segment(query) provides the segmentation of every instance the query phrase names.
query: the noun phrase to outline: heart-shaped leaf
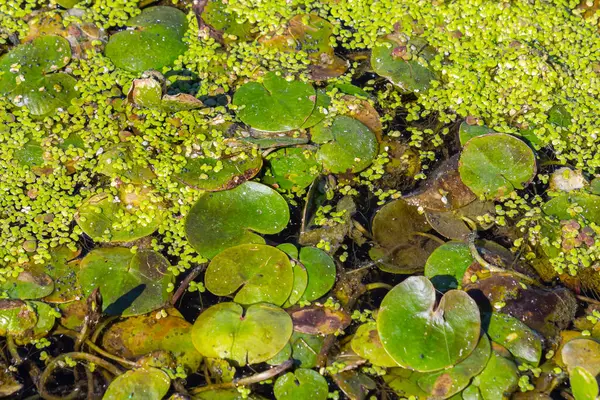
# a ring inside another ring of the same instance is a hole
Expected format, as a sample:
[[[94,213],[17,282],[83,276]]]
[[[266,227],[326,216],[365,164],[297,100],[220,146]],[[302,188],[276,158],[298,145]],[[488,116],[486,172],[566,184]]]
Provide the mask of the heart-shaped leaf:
[[[28,43],[18,46],[0,58],[0,94],[7,96],[18,106],[26,106],[33,115],[45,115],[55,111],[58,107],[67,108],[72,100],[77,94],[75,87],[76,80],[68,74],[55,72],[67,66],[71,58],[71,50],[68,40],[58,36],[48,35],[39,37]]]
[[[270,303],[281,306],[287,300],[291,293],[294,279],[293,271],[288,256],[283,252],[274,247],[266,245],[245,244],[226,249],[214,257],[210,263],[205,275],[205,284],[207,289],[218,296],[226,296],[235,293],[234,301],[241,304],[246,305],[262,302]]]
[[[542,344],[539,336],[526,325],[522,322],[515,318],[505,314],[495,312],[490,316],[487,332],[491,340],[505,347],[518,359],[533,365],[537,366],[540,361],[542,353]]]
[[[276,381],[273,389],[276,400],[288,400],[303,399],[326,400],[328,397],[328,384],[324,377],[314,370],[301,368],[281,376]]]
[[[536,166],[535,155],[529,146],[519,139],[513,136],[501,133],[492,133],[471,138],[464,146],[459,161],[459,171],[461,179],[476,195],[490,199],[500,198],[514,190],[522,189],[529,184],[536,174]]]
[[[238,107],[237,116],[241,121],[255,129],[271,132],[282,132],[301,128],[315,109],[316,99],[316,91],[310,84],[295,80],[289,81],[272,72],[265,74],[263,82],[249,82],[241,86],[234,94],[233,104]]]
[[[424,275],[431,280],[431,281],[438,290],[445,291],[451,289],[455,289],[462,283],[464,275],[468,268],[474,261],[468,245],[462,242],[449,242],[440,246],[433,251],[427,260],[425,267]]]
[[[94,289],[99,288],[103,301],[103,311],[108,314],[113,315],[131,316],[147,313],[163,306],[169,299],[168,285],[173,282],[173,275],[168,271],[169,263],[162,255],[150,250],[140,250],[135,254],[128,248],[112,247],[110,248],[98,248],[88,253],[81,262],[78,280],[85,296],[89,296]]]
[[[109,386],[104,395],[102,400],[161,400],[167,393],[171,385],[171,381],[168,375],[163,371],[157,368],[147,367],[137,369],[128,371],[123,374],[118,376]]]
[[[286,227],[290,217],[288,204],[279,193],[265,185],[254,182],[246,182],[233,189],[225,191],[204,194],[191,209],[186,219],[185,228],[187,239],[196,250],[205,257],[212,258],[226,248],[241,244],[264,244],[264,239],[255,232],[266,234],[278,233]]]
[[[378,143],[375,134],[366,126],[356,119],[346,116],[337,116],[330,125],[326,125],[326,122],[321,122],[311,129],[312,141],[321,145],[317,153],[317,160],[323,164],[324,168],[334,173],[359,172],[365,169],[372,163],[378,152]]]
[[[152,69],[159,70],[166,66],[171,65],[188,47],[182,40],[187,28],[186,15],[175,7],[157,6],[144,9],[141,14],[130,19],[126,25],[133,29],[117,32],[111,36],[104,53],[117,67],[136,73]]]
[[[102,347],[111,353],[129,359],[134,359],[157,350],[162,350],[171,352],[179,364],[184,366],[189,373],[197,371],[203,358],[194,347],[191,338],[192,325],[175,312],[169,310],[167,316],[158,319],[152,314],[127,318],[114,324],[102,335]]]
[[[280,308],[266,303],[250,305],[245,311],[239,304],[229,302],[217,304],[204,311],[195,321],[192,332],[192,340],[197,349],[203,356],[213,358],[223,358],[235,361],[241,366],[263,362],[273,357],[285,347],[292,334],[293,326],[290,316]]]
[[[434,371],[454,365],[468,357],[478,344],[481,324],[478,306],[465,292],[454,290],[449,291],[444,295],[435,309],[436,296],[434,287],[427,278],[420,276],[412,276],[393,288],[383,299],[377,320],[377,326],[383,346],[391,357],[400,365],[424,372]],[[403,321],[401,326],[398,321]]]
[[[378,74],[389,79],[394,84],[406,92],[421,92],[427,90],[431,85],[431,81],[435,79],[435,75],[429,68],[426,62],[432,58],[433,54],[432,50],[425,42],[418,40],[402,44],[397,43],[391,40],[384,39],[378,41],[372,49],[371,62],[374,71]]]

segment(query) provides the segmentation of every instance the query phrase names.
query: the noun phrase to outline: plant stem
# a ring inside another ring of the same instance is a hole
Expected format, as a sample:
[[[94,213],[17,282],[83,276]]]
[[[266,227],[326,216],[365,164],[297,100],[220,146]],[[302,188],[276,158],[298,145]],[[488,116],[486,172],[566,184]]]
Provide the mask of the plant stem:
[[[191,281],[193,281],[202,271],[206,267],[206,263],[197,266],[182,280],[178,288],[174,294],[170,302],[173,307],[179,299],[186,291]]]
[[[64,400],[66,396],[56,396],[47,392],[46,387],[47,381],[55,370],[62,367],[62,364],[67,357],[73,360],[86,361],[90,363],[93,363],[103,368],[116,376],[120,375],[122,372],[118,367],[99,357],[89,354],[81,352],[71,352],[62,354],[53,359],[47,366],[40,377],[39,388],[40,395],[47,400]],[[77,389],[69,395],[69,397],[77,395],[78,391]]]
[[[293,362],[292,360],[288,360],[283,363],[275,367],[251,376],[239,379],[235,379],[231,382],[203,386],[195,388],[189,391],[192,395],[211,390],[222,389],[227,389],[234,388],[238,386],[245,386],[249,385],[270,379],[280,374],[288,369],[292,366]]]

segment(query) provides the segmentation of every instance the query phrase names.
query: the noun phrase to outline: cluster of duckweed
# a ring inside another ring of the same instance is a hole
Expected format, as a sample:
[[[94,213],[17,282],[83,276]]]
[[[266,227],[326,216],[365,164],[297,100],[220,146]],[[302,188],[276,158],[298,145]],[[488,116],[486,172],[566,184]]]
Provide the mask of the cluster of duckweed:
[[[39,0],[16,0],[9,2],[4,2],[0,3],[0,45],[8,43],[10,35],[14,35],[17,37],[22,37],[26,35],[28,30],[28,26],[25,18],[43,2]]]
[[[107,29],[122,26],[132,17],[138,15],[141,11],[139,7],[140,0],[83,0],[74,6],[77,12],[66,18],[65,21],[70,22],[84,21],[93,23],[100,27]]]

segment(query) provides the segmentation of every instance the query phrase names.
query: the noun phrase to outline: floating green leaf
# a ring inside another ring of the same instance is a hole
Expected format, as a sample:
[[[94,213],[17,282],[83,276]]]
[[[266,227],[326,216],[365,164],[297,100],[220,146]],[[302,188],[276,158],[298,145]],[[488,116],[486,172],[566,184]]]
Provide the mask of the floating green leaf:
[[[205,194],[194,204],[187,217],[185,225],[186,236],[192,246],[205,257],[212,258],[226,248],[241,244],[264,244],[264,239],[256,233],[273,234],[279,232],[285,228],[289,220],[289,207],[283,197],[274,190],[265,185],[254,182],[247,182],[230,190]]]
[[[300,261],[306,269],[308,276],[308,283],[306,289],[300,300],[313,301],[326,294],[334,285],[336,277],[336,268],[335,263],[332,257],[322,250],[314,247],[302,247],[300,251]]]
[[[459,162],[459,172],[462,180],[476,195],[490,199],[500,198],[514,190],[522,189],[528,185],[534,177],[536,172],[536,164],[534,152],[522,141],[513,136],[500,133],[493,133],[472,138],[464,145]]]
[[[434,285],[438,290],[445,291],[452,289],[456,289],[462,282],[465,273],[468,268],[474,261],[468,245],[462,242],[448,242],[435,249],[428,258],[425,267],[424,275],[431,280]]]
[[[212,0],[207,3],[202,16],[205,22],[215,29],[229,35],[235,36],[237,40],[244,41],[251,39],[253,35],[251,31],[252,26],[248,21],[238,22],[238,18],[236,14],[228,13],[226,10],[226,3],[220,0]]]
[[[316,156],[318,161],[322,163],[324,168],[334,173],[359,172],[365,169],[372,163],[378,152],[378,145],[377,138],[371,130],[358,120],[347,116],[337,116],[330,125],[326,125],[326,122],[322,122],[316,125],[311,131],[313,142],[321,144]]]
[[[216,191],[232,189],[255,176],[260,170],[262,166],[262,158],[255,147],[237,140],[230,139],[223,142],[225,148],[220,155],[214,157],[208,156],[204,157],[195,153],[186,158],[186,163],[181,172],[175,174],[175,178],[185,184],[199,190]]]
[[[328,384],[324,377],[314,370],[300,368],[293,372],[288,373],[279,377],[275,383],[274,388],[274,392],[276,400],[288,400],[303,399],[326,400],[328,397]]]
[[[574,367],[570,373],[570,383],[575,400],[597,400],[599,390],[597,381],[595,377],[582,367]]]
[[[158,227],[162,221],[162,205],[154,201],[154,197],[144,189],[128,193],[122,193],[121,196],[116,197],[107,193],[100,193],[89,198],[79,207],[75,219],[81,230],[97,242],[129,242],[152,234]],[[140,218],[135,214],[139,209],[137,203],[144,201],[144,211],[153,214],[150,218]]]
[[[103,310],[106,314],[129,316],[143,314],[157,309],[164,305],[169,299],[168,284],[173,282],[173,276],[168,270],[169,262],[160,254],[150,250],[140,250],[135,253],[128,248],[116,247],[109,248],[98,248],[88,253],[81,263],[78,280],[85,295],[88,296],[94,289],[99,288],[103,301]],[[112,279],[107,279],[108,275]]]
[[[493,352],[485,368],[481,374],[474,378],[471,385],[464,390],[463,395],[463,400],[473,400],[477,399],[490,400],[507,399],[510,394],[516,389],[518,381],[518,371],[516,365],[511,361],[501,356],[497,352]]]
[[[459,136],[460,144],[464,146],[467,141],[474,137],[483,135],[495,132],[488,127],[484,125],[471,125],[464,121],[463,121],[459,128]]]
[[[539,336],[526,325],[522,322],[515,318],[505,314],[494,312],[490,317],[487,332],[491,339],[495,342],[505,347],[518,359],[533,365],[537,366],[540,361],[542,353],[542,344]]]
[[[427,61],[433,57],[429,47],[425,42],[417,41],[400,44],[390,40],[379,40],[372,49],[371,62],[374,71],[378,74],[389,79],[395,85],[407,92],[421,92],[427,90],[431,85],[431,81],[435,79],[435,75],[427,65]]]
[[[321,168],[315,158],[314,152],[308,147],[292,147],[276,150],[267,157],[269,164],[269,171],[272,176],[266,176],[264,181],[269,184],[277,186],[285,190],[290,190],[297,191],[305,188],[309,186],[319,174]]]
[[[449,291],[444,295],[435,309],[436,296],[434,287],[426,277],[411,276],[394,288],[383,299],[377,320],[377,327],[383,346],[391,357],[400,365],[424,372],[434,371],[454,365],[468,357],[475,348],[479,340],[481,322],[477,305],[465,292],[454,290]],[[401,325],[397,321],[404,321]]]
[[[251,127],[262,131],[275,132],[287,131],[301,128],[315,109],[316,99],[316,91],[310,84],[295,80],[289,81],[272,72],[266,74],[262,82],[249,82],[241,86],[234,94],[233,103],[238,108],[237,115],[240,120]]]
[[[223,358],[235,361],[241,366],[263,362],[273,357],[286,346],[292,333],[293,325],[290,316],[280,308],[266,303],[250,305],[245,311],[239,304],[229,302],[217,304],[204,311],[197,319],[192,329],[192,340],[197,349],[203,356],[213,358]]]
[[[145,367],[125,372],[112,381],[104,395],[102,400],[161,400],[167,393],[170,387],[170,378],[165,372],[159,369],[150,367]]]
[[[123,180],[136,184],[143,184],[156,177],[152,170],[147,166],[140,165],[135,162],[131,145],[127,143],[120,143],[109,148],[99,157],[97,171],[110,177],[118,177]]]
[[[225,296],[235,293],[234,301],[241,304],[246,305],[262,302],[270,303],[281,306],[289,297],[294,283],[294,273],[288,257],[285,253],[272,246],[252,244],[244,244],[226,249],[215,256],[210,263],[205,275],[205,284],[207,289],[216,295]]]
[[[175,7],[157,6],[144,9],[141,14],[130,19],[126,25],[132,29],[124,30],[116,33],[111,36],[105,50],[106,56],[119,68],[136,73],[140,73],[147,70],[154,69],[159,70],[171,64],[188,48],[182,39],[187,27],[186,15]]]
[[[71,58],[71,50],[68,40],[58,36],[48,35],[39,37],[28,43],[18,46],[0,58],[0,94],[8,97],[18,106],[26,106],[33,115],[46,115],[60,108],[66,109],[70,104],[71,100],[77,95],[75,88],[76,80],[68,74],[56,72],[66,66]]]
[[[35,309],[30,304],[30,303],[19,300],[0,300],[0,335],[2,336],[25,337],[35,326],[38,320]]]

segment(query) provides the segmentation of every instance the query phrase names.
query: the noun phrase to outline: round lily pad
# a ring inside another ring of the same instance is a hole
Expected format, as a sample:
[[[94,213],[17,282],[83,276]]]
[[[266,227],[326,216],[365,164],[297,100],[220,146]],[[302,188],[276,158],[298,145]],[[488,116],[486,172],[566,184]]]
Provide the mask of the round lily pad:
[[[314,247],[302,247],[299,254],[300,261],[306,269],[308,276],[308,281],[307,286],[300,300],[313,301],[327,294],[334,284],[336,279],[336,267],[333,258],[324,251]]]
[[[314,370],[300,368],[293,372],[288,373],[279,377],[275,383],[273,390],[277,400],[287,400],[303,399],[326,400],[328,397],[328,384],[324,377]]]
[[[140,73],[147,70],[154,69],[159,70],[166,66],[170,65],[188,48],[182,39],[187,27],[186,15],[175,7],[157,6],[144,9],[141,14],[130,19],[126,24],[130,28],[116,33],[111,36],[105,50],[105,55],[118,67],[136,73]]]
[[[281,308],[265,303],[251,305],[245,310],[238,304],[229,302],[217,304],[204,311],[195,322],[192,331],[192,340],[197,349],[203,356],[213,358],[223,358],[235,361],[241,366],[263,362],[273,357],[286,346],[292,334],[293,326],[290,316]]]
[[[312,141],[321,145],[317,153],[317,160],[323,164],[324,168],[334,173],[359,172],[365,169],[372,163],[378,152],[378,143],[375,134],[366,126],[356,119],[346,116],[337,116],[330,125],[326,125],[326,122],[321,122],[311,129]]]
[[[369,253],[370,257],[378,262],[378,267],[387,272],[408,274],[421,271],[427,259],[439,243],[419,233],[427,233],[431,229],[424,216],[419,213],[417,207],[409,205],[404,199],[399,199],[386,204],[376,213],[372,223],[372,231],[375,244]]]
[[[522,189],[529,184],[536,174],[536,166],[535,155],[529,146],[514,136],[500,133],[492,133],[471,138],[464,146],[459,161],[459,171],[461,179],[476,195],[490,199],[500,198],[514,190]]]
[[[163,371],[157,368],[145,367],[126,372],[118,377],[110,384],[103,397],[103,400],[161,400],[167,393],[170,387],[171,383],[169,376]]]
[[[271,234],[278,233],[286,227],[290,217],[288,204],[281,195],[266,185],[254,182],[246,182],[233,189],[225,191],[204,194],[191,209],[186,219],[185,228],[187,239],[196,250],[205,257],[212,258],[226,248],[245,243],[264,244],[264,239],[256,233]]]
[[[427,65],[427,60],[431,59],[433,54],[429,46],[425,43],[421,41],[408,42],[402,45],[390,40],[384,39],[377,42],[372,50],[371,57],[371,64],[375,72],[380,75],[387,78],[394,84],[406,92],[421,92],[427,90],[431,85],[431,81],[435,79],[435,75]]]
[[[161,205],[150,201],[152,197],[143,191],[115,198],[112,194],[100,193],[89,198],[80,206],[75,219],[81,230],[94,240],[101,242],[129,242],[152,234],[158,227],[162,221]],[[122,198],[135,200],[136,203],[145,198],[146,209],[155,215],[151,218],[138,218],[135,214],[137,207],[132,204],[130,208]],[[131,223],[124,224],[125,215],[128,222],[131,218]]]
[[[505,314],[493,312],[489,320],[489,324],[487,328],[487,333],[493,341],[505,347],[518,359],[529,364],[537,366],[540,361],[542,353],[542,345],[540,337],[526,325],[522,322],[515,318]]]
[[[77,93],[75,89],[75,79],[68,74],[56,72],[69,64],[71,57],[71,49],[68,41],[62,37],[51,35],[37,37],[29,43],[18,46],[0,58],[0,94],[8,97],[18,106],[26,106],[33,115],[43,115],[51,113],[60,107],[67,108]]]
[[[205,285],[208,290],[219,296],[226,296],[235,293],[234,301],[240,304],[247,305],[262,302],[270,303],[281,306],[288,298],[292,290],[294,275],[288,256],[283,252],[274,247],[266,245],[246,244],[226,249],[215,256],[210,263],[205,275]]]
[[[490,341],[486,335],[482,335],[476,348],[467,358],[454,366],[448,369],[431,373],[419,373],[416,378],[420,388],[435,398],[448,398],[459,392],[468,386],[472,377],[481,373],[487,364],[490,357],[491,351]]]
[[[260,170],[262,166],[262,158],[260,154],[254,146],[235,140],[224,140],[225,148],[219,156],[211,157],[207,156],[205,157],[194,153],[186,158],[186,164],[181,172],[175,174],[175,178],[185,184],[198,190],[217,191],[231,189],[254,177]]]
[[[275,73],[271,72],[266,74],[262,82],[249,82],[241,86],[234,94],[233,103],[238,108],[237,115],[241,121],[255,129],[263,131],[274,132],[287,131],[300,128],[314,111],[316,102],[316,91],[310,84],[295,80],[289,81]]]
[[[391,358],[383,347],[377,329],[376,322],[373,321],[360,325],[353,337],[351,343],[352,350],[361,357],[367,360],[372,364],[383,367],[395,367],[399,365]]]
[[[171,294],[167,292],[169,283],[173,283],[173,275],[168,271],[169,263],[162,255],[150,250],[140,250],[134,254],[129,248],[113,247],[109,248],[98,248],[88,253],[81,263],[78,277],[78,281],[86,297],[95,289],[99,287],[103,302],[103,310],[106,314],[128,316],[143,314],[157,309],[164,305],[169,299]]]
[[[456,290],[449,291],[444,295],[435,309],[436,296],[434,287],[427,278],[420,276],[412,276],[393,288],[383,299],[377,320],[377,327],[383,346],[391,357],[400,365],[424,372],[439,370],[454,365],[468,357],[475,348],[479,340],[481,323],[477,304],[464,292]],[[403,321],[401,330],[397,323]]]
[[[562,360],[570,372],[577,367],[583,367],[594,376],[600,374],[600,343],[594,340],[586,338],[577,338],[567,342],[563,347],[561,352]]]
[[[188,372],[192,373],[198,370],[203,357],[198,352],[192,343],[191,336],[192,324],[174,313],[170,312],[168,316],[158,319],[152,314],[127,318],[123,321],[115,323],[103,334],[102,347],[111,353],[129,359],[134,359],[158,350],[168,351],[172,353],[178,364],[183,365]]]
[[[449,242],[440,246],[433,251],[427,260],[425,267],[424,275],[431,280],[431,281],[438,290],[445,291],[456,288],[462,283],[464,275],[468,268],[474,261],[468,245],[462,242]]]
[[[264,182],[273,185],[277,185],[280,189],[297,191],[308,187],[320,173],[320,165],[316,160],[314,151],[307,147],[291,147],[277,150],[269,154],[267,158],[269,165],[269,171],[271,175],[265,177]]]

